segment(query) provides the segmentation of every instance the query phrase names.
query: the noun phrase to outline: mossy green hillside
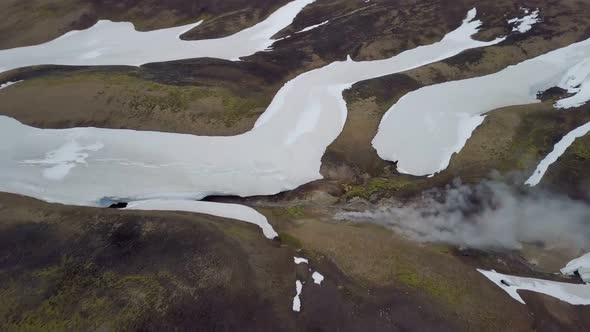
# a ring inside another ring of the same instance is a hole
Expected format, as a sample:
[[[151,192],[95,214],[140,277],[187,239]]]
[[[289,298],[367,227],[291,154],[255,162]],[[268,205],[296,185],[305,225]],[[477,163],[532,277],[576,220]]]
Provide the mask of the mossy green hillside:
[[[203,114],[204,120],[209,121],[214,120],[221,121],[229,128],[241,119],[256,116],[263,112],[268,102],[265,97],[256,94],[242,95],[230,88],[218,86],[200,85],[170,85],[148,80],[141,78],[133,71],[88,70],[67,74],[57,74],[37,78],[20,83],[25,87],[30,86],[42,87],[49,85],[75,85],[91,82],[100,84],[104,87],[95,93],[94,99],[119,108],[121,112],[127,112],[134,116],[147,116],[155,114],[175,113],[193,110],[199,111],[218,104],[222,112],[207,112]]]
[[[374,200],[402,190],[408,190],[419,186],[419,180],[413,180],[409,177],[401,175],[399,176],[394,176],[390,178],[371,178],[363,184],[357,185],[345,185],[345,198],[350,199],[356,197],[362,198],[368,200]]]
[[[129,330],[149,311],[165,312],[171,294],[187,293],[187,287],[179,287],[183,284],[169,273],[123,274],[99,267],[92,263],[77,260],[71,257],[63,257],[61,264],[26,273],[17,279],[13,279],[0,288],[0,304],[0,324],[5,331],[49,331],[102,330]]]

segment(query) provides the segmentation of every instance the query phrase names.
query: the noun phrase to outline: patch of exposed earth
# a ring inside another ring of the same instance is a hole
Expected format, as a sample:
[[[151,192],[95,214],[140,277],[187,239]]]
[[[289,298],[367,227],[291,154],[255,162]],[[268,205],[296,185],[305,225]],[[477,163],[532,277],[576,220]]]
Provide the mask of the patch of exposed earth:
[[[533,327],[580,329],[588,312],[535,294],[525,295],[531,304],[527,307],[512,300],[474,270],[473,265],[500,268],[514,258],[504,255],[501,260],[484,253],[471,253],[468,257],[444,246],[419,246],[378,227],[358,224],[337,224],[327,221],[325,212],[306,209],[299,210],[276,208],[263,210],[280,233],[280,240],[267,241],[254,226],[236,221],[185,213],[141,212],[60,206],[2,193],[0,197],[1,239],[0,292],[4,300],[0,308],[0,325],[4,330],[21,331],[36,329],[71,330],[119,329],[126,330],[198,329],[203,330],[307,330],[330,331],[336,329],[354,331],[368,327],[372,330],[527,330]],[[322,271],[326,279],[320,286],[312,283],[310,270],[292,264],[294,255],[308,257],[312,268]],[[302,295],[302,313],[291,312],[294,279],[306,281]],[[525,264],[516,262],[503,270],[528,269]],[[544,313],[549,307],[555,320],[548,320]]]

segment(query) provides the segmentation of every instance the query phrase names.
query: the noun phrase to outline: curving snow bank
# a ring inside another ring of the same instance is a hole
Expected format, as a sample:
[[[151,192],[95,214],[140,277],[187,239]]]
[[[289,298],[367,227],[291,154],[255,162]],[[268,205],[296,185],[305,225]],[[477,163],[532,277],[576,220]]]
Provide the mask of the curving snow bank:
[[[0,90],[7,88],[10,86],[11,86],[18,83],[22,82],[22,80],[20,81],[9,81],[5,83],[1,84],[0,85]]]
[[[355,82],[407,70],[450,57],[470,48],[495,44],[504,39],[487,42],[474,41],[470,36],[477,32],[481,22],[474,20],[477,12],[473,9],[460,27],[446,35],[440,42],[406,51],[389,59],[363,62],[345,61],[332,64],[303,74],[285,84],[256,123],[254,129],[244,134],[230,137],[212,137],[143,131],[88,128],[56,129],[39,129],[23,125],[14,119],[0,116],[0,190],[34,197],[48,201],[77,205],[108,205],[114,201],[132,201],[158,198],[199,199],[211,194],[248,196],[276,194],[320,178],[321,159],[327,146],[340,134],[346,119],[346,105],[341,93]],[[47,169],[60,170],[57,175]]]
[[[225,218],[238,220],[257,225],[261,228],[265,237],[271,240],[279,235],[277,233],[269,223],[266,217],[252,208],[245,206],[236,204],[182,200],[169,200],[157,199],[152,200],[138,201],[129,203],[125,209],[130,210],[147,210],[170,211],[179,211],[192,212],[206,214]]]
[[[526,290],[544,294],[551,296],[573,305],[590,305],[590,285],[562,283],[553,281],[530,278],[512,276],[498,273],[494,271],[477,270],[511,296],[515,300],[525,304],[522,298],[518,293],[519,290]]]
[[[131,65],[136,66],[151,62],[159,62],[204,57],[234,60],[265,50],[273,44],[272,36],[288,26],[303,8],[316,0],[294,0],[279,9],[262,22],[228,37],[207,40],[185,41],[178,37],[197,26],[203,21],[178,27],[142,32],[136,31],[132,23],[101,20],[89,29],[69,32],[58,38],[43,44],[0,51],[0,72],[22,67],[45,64],[64,65]]]
[[[318,24],[306,27],[307,28],[303,28],[303,29],[296,32],[294,33],[297,34],[302,33],[310,31],[327,24],[329,23],[329,19]]]
[[[577,138],[584,136],[590,132],[590,122],[577,128],[570,132],[562,138],[559,142],[555,144],[554,148],[538,165],[534,172],[525,183],[530,186],[536,186],[541,180],[549,167],[550,166],[557,161],[560,156],[572,145]]]
[[[481,77],[444,83],[425,87],[405,95],[394,105],[390,108],[381,121],[378,132],[373,141],[373,145],[382,159],[398,162],[398,171],[418,176],[429,175],[442,171],[447,167],[453,154],[460,151],[473,132],[484,120],[483,113],[508,106],[529,104],[538,102],[537,93],[559,85],[571,86],[573,81],[584,81],[588,75],[588,58],[590,58],[590,39],[588,39],[509,67],[497,73]],[[576,105],[585,104],[590,98],[589,90],[584,84],[577,90],[573,90]]]

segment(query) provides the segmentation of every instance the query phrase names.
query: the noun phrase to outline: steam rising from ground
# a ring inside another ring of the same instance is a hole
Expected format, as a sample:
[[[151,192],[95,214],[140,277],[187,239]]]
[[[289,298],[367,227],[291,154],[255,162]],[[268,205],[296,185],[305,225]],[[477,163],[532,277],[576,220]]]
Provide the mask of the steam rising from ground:
[[[409,203],[383,207],[363,212],[344,212],[337,215],[337,219],[369,221],[385,225],[412,239],[424,242],[442,242],[464,247],[518,249],[524,243],[542,243],[549,247],[577,249],[590,249],[590,206],[585,203],[572,200],[567,197],[549,193],[520,191],[503,183],[486,181],[474,186],[464,185],[457,181],[443,190],[431,190],[423,193],[422,198]]]

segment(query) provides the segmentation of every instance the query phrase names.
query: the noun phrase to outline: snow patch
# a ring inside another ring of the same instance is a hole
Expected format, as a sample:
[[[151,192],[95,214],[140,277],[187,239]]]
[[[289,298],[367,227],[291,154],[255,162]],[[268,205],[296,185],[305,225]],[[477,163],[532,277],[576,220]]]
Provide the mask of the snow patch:
[[[314,273],[313,271],[312,277],[314,281],[315,284],[321,285],[322,281],[324,280],[324,276],[318,272],[316,270]]]
[[[532,29],[533,25],[541,21],[539,15],[540,11],[537,9],[531,12],[529,9],[523,9],[525,16],[521,18],[515,18],[508,20],[508,23],[514,26],[512,30],[513,32],[526,33]]]
[[[544,294],[551,296],[573,305],[590,305],[590,285],[576,284],[572,284],[532,278],[520,277],[502,274],[493,271],[487,271],[478,269],[477,271],[481,273],[487,278],[493,282],[507,293],[514,299],[519,302],[525,304],[525,302],[518,293],[519,290],[526,290]]]
[[[294,263],[298,265],[303,263],[307,264],[309,263],[308,259],[299,257],[293,257],[294,259]]]
[[[22,82],[22,80],[18,81],[9,81],[5,83],[1,84],[0,85],[0,90],[4,89],[12,85]]]
[[[565,267],[564,268],[560,270],[562,274],[571,275],[572,275],[578,270],[581,268],[586,268],[590,267],[590,253],[586,253],[586,254],[567,263]]]
[[[318,24],[307,27],[299,31],[295,32],[297,34],[307,32],[322,26],[328,24],[329,22],[329,20],[327,20],[323,22]]]
[[[577,272],[580,276],[583,282],[590,283],[590,253],[588,253],[567,263],[567,265],[562,269],[560,271],[562,274],[571,275],[575,274]]]
[[[559,142],[555,144],[553,151],[546,156],[538,165],[534,172],[525,183],[530,186],[536,186],[541,180],[549,167],[550,166],[557,161],[560,156],[573,144],[576,139],[585,135],[590,132],[590,122],[589,122],[573,130],[563,137]]]
[[[154,199],[150,200],[130,202],[126,208],[128,210],[148,210],[171,211],[179,211],[201,213],[225,218],[238,220],[257,225],[261,228],[264,235],[267,239],[272,239],[278,236],[277,232],[272,227],[265,216],[252,208],[246,206],[235,204],[185,200],[163,199]]]
[[[303,287],[303,285],[301,281],[297,280],[296,283],[296,294],[293,299],[292,311],[299,312],[301,311],[301,301],[300,297]]]

